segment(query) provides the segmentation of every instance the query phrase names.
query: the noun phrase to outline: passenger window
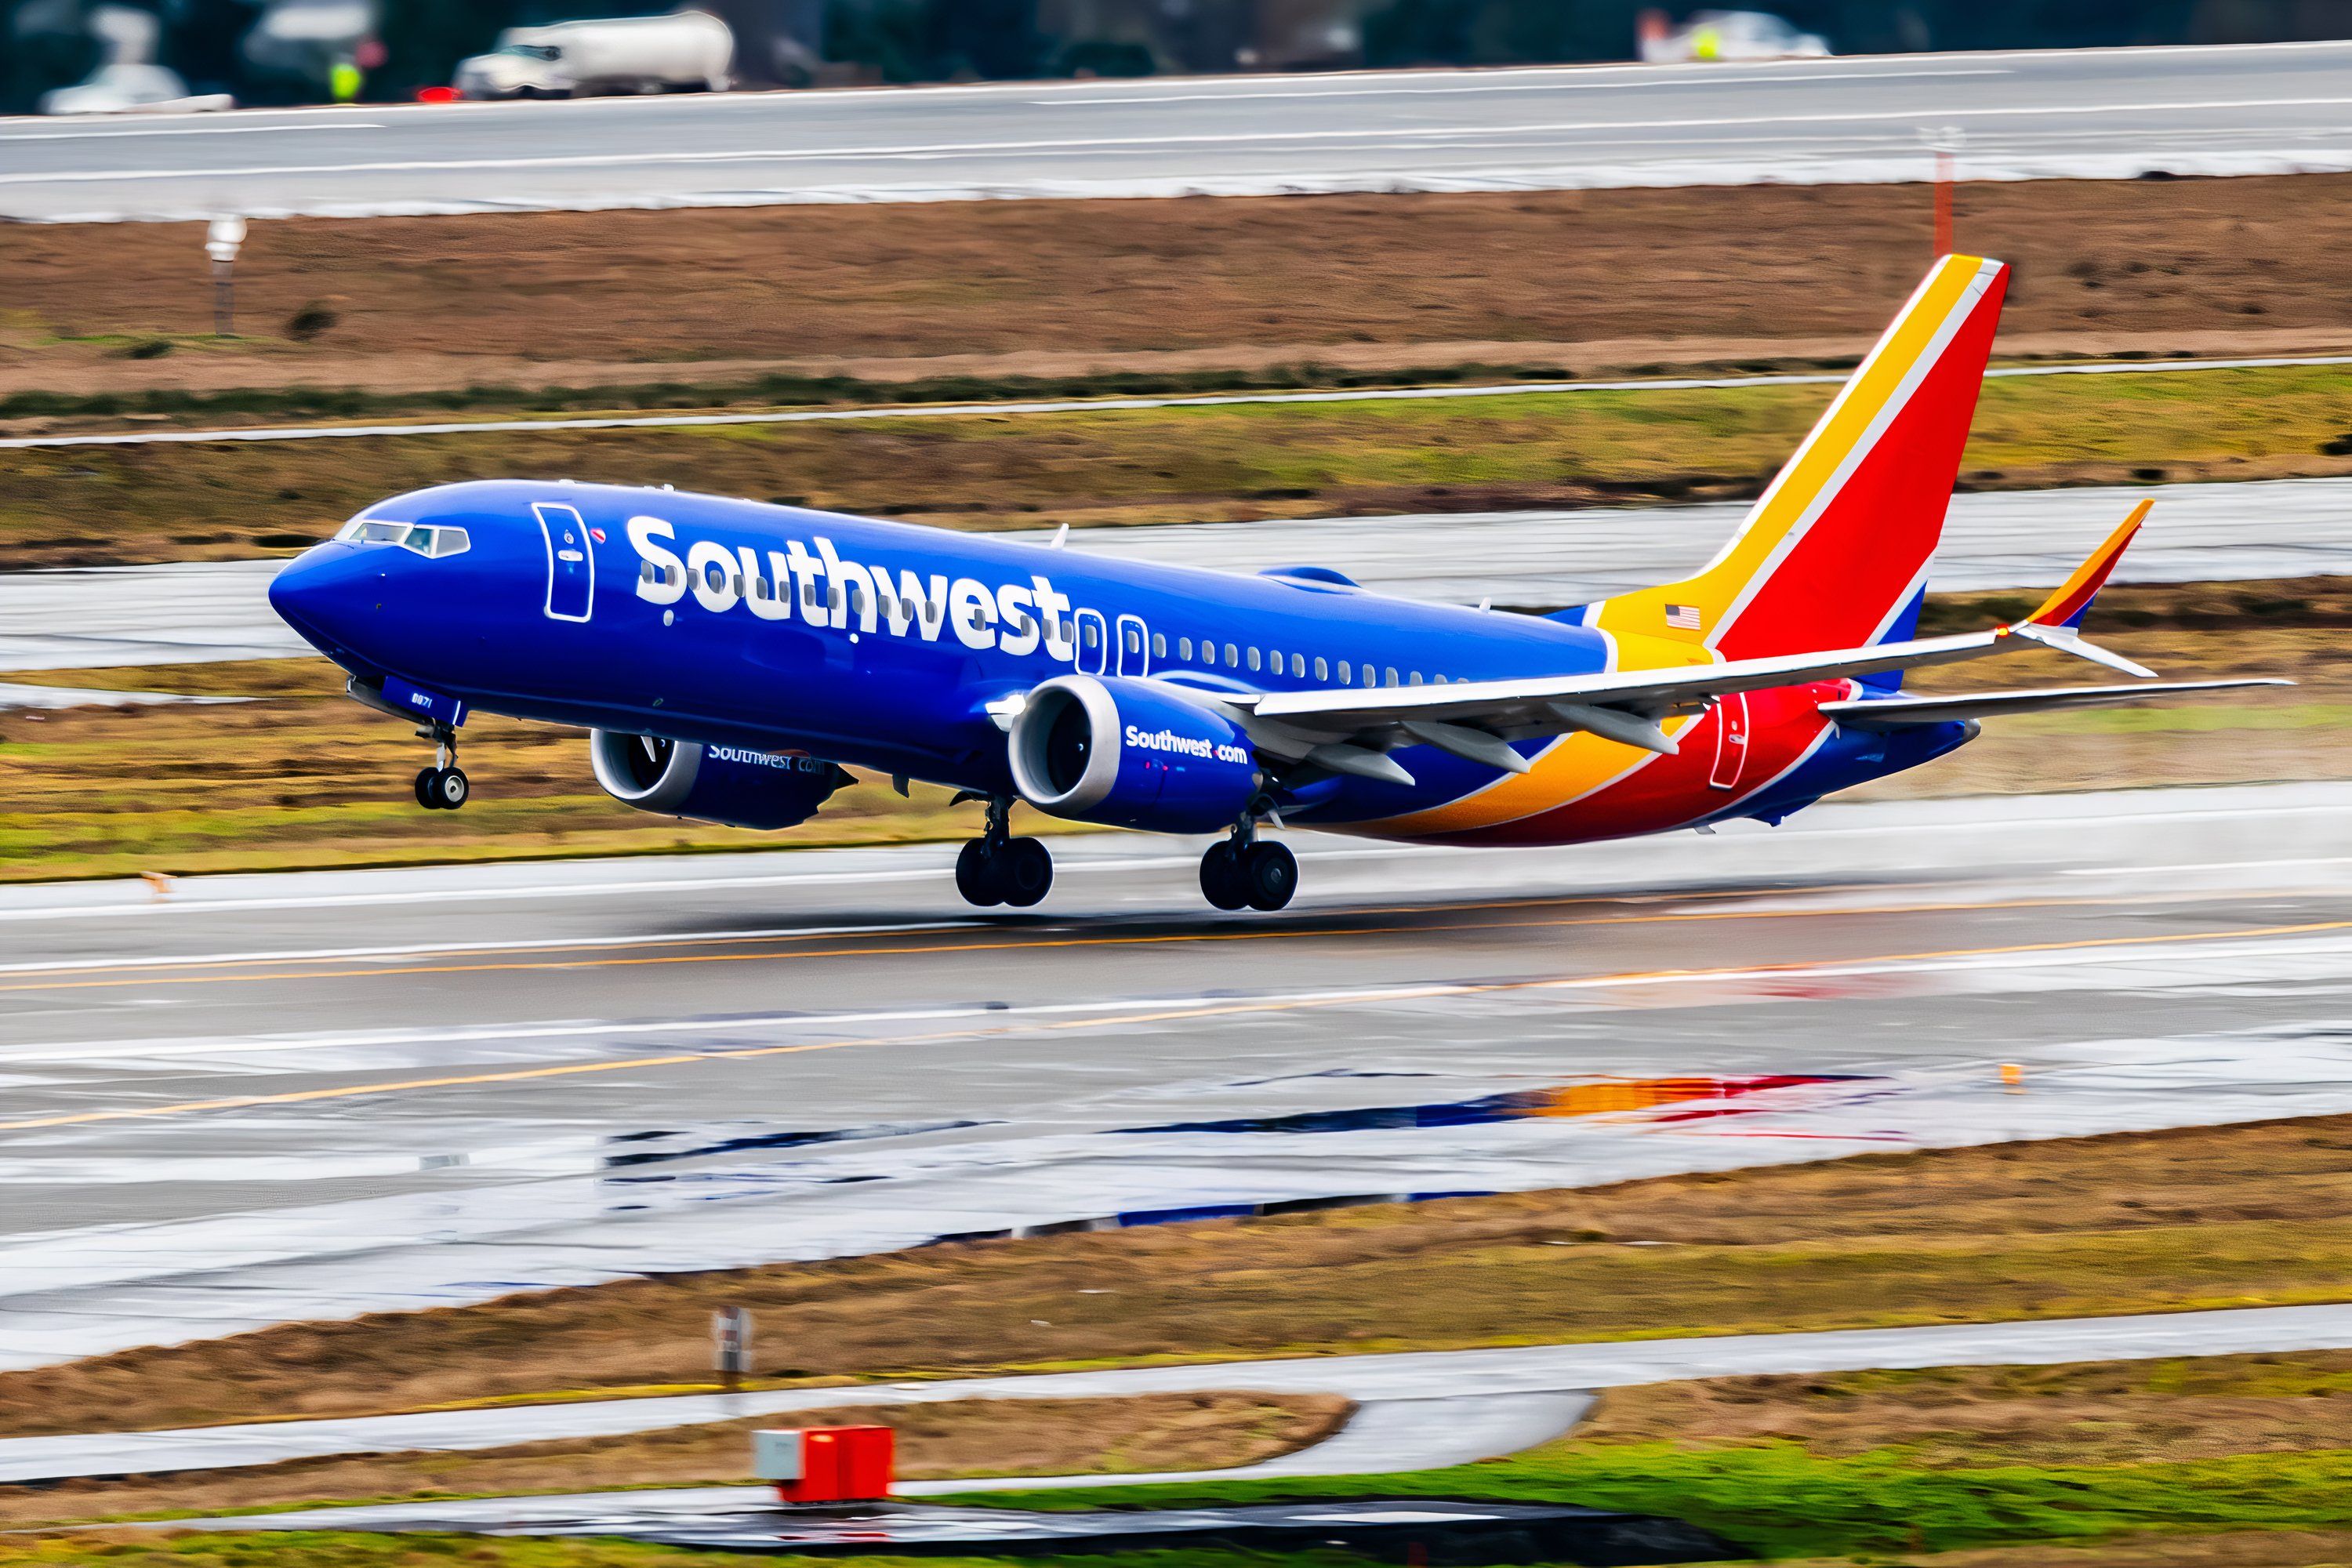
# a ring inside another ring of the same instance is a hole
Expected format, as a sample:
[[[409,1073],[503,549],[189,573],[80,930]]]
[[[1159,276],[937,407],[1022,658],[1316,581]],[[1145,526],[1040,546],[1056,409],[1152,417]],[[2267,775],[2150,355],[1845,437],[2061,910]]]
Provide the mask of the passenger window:
[[[1398,669],[1394,667],[1387,667],[1385,684],[1390,687],[1395,687],[1400,684]]]
[[[1447,677],[1441,672],[1433,676],[1433,684],[1447,684]]]
[[[1098,645],[1100,638],[1100,629],[1097,624],[1092,621],[1082,622],[1083,643],[1086,647],[1091,648]]]
[[[1339,683],[1343,687],[1352,685],[1352,666],[1349,661],[1341,660],[1338,667]]]
[[[1317,656],[1314,660],[1314,676],[1317,681],[1321,682],[1328,681],[1328,660],[1322,656]]]
[[[1179,652],[1178,656],[1181,660],[1191,662],[1192,656],[1192,643],[1189,637],[1181,637],[1179,640],[1178,647]]]
[[[1253,672],[1260,671],[1262,665],[1262,658],[1261,651],[1255,645],[1247,648],[1247,662],[1249,669]]]
[[[1154,633],[1152,654],[1155,659],[1164,659],[1167,656],[1167,640],[1164,634]]]
[[[1410,673],[1410,684],[1413,686],[1420,686],[1425,683],[1422,672],[1416,670]]]
[[[1236,668],[1240,667],[1240,660],[1236,645],[1226,643],[1223,648],[1223,660],[1226,666]]]
[[[1294,654],[1290,657],[1293,678],[1304,679],[1306,674],[1306,662],[1305,656]]]

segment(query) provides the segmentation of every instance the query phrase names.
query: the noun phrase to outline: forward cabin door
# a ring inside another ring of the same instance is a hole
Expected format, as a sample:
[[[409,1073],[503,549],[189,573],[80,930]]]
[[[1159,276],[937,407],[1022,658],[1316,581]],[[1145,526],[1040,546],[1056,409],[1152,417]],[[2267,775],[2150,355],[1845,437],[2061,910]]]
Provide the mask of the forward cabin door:
[[[586,622],[592,616],[593,574],[593,542],[588,530],[576,509],[565,504],[536,503],[533,507],[546,542],[549,574],[545,615],[560,621]]]
[[[1717,706],[1717,749],[1709,782],[1712,788],[1727,790],[1738,787],[1748,759],[1749,737],[1749,715],[1747,693],[1735,693],[1721,699]]]

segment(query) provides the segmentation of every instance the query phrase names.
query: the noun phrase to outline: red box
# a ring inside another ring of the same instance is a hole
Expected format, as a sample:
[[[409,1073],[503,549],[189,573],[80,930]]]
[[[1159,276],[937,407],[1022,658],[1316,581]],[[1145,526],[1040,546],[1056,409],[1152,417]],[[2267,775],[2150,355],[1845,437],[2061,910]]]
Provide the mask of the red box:
[[[806,1429],[802,1435],[800,1477],[778,1482],[779,1497],[790,1503],[825,1503],[885,1499],[890,1494],[894,1471],[895,1431],[887,1426]]]

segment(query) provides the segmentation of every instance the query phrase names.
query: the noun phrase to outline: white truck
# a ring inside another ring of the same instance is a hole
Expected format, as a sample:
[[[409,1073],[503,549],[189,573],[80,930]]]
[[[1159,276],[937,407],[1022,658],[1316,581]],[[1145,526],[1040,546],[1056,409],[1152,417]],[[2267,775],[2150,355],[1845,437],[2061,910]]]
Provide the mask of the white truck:
[[[688,10],[668,15],[574,21],[506,29],[492,52],[461,60],[453,85],[466,100],[563,98],[601,94],[727,89],[730,86],[734,43],[726,23],[705,12]]]

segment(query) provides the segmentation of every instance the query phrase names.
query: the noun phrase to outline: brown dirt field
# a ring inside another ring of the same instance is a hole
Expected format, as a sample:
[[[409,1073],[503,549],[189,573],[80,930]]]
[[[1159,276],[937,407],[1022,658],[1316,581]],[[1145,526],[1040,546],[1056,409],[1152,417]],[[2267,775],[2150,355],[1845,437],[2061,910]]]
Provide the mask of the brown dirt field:
[[[1425,364],[1460,356],[1556,360],[1575,372],[1859,353],[1929,259],[1929,206],[1923,186],[1886,186],[860,206],[258,223],[238,270],[244,339],[214,341],[198,231],[186,226],[0,226],[0,392],[312,384],[398,387],[614,379],[621,365],[684,367],[688,361],[903,375],[887,363],[966,355],[958,369],[1107,369],[1129,356],[1194,352],[1221,365],[1368,353]],[[2347,346],[2341,262],[2352,238],[2352,175],[2285,179],[1964,184],[1958,195],[1959,243],[2017,265],[2001,353],[2310,351]],[[308,342],[287,335],[289,317],[316,301],[335,320]],[[164,358],[123,358],[131,342],[154,337],[174,345]]]
[[[2311,1352],[2189,1359],[1731,1378],[1608,1391],[1575,1433],[1575,1442],[1741,1443],[1785,1439],[1826,1457],[1899,1446],[1907,1462],[1936,1466],[2129,1464],[2197,1460],[2246,1453],[2341,1448],[2352,1430],[2352,1352]]]
[[[584,1490],[620,1487],[724,1484],[751,1480],[749,1434],[755,1429],[853,1424],[890,1426],[897,1430],[897,1471],[901,1479],[1193,1470],[1255,1463],[1320,1440],[1337,1429],[1350,1407],[1337,1397],[1209,1394],[1090,1401],[976,1401],[921,1406],[792,1413],[594,1440],[540,1442],[472,1452],[378,1455],[305,1460],[219,1472],[0,1489],[0,1524],[16,1527],[163,1511],[225,1511],[307,1501]]]
[[[99,1410],[125,1428],[390,1410],[506,1394],[682,1382],[706,1376],[708,1314],[719,1304],[741,1304],[792,1326],[790,1375],[906,1375],[1149,1361],[2079,1315],[2346,1299],[2352,1265],[2352,1116],[1880,1156],[1543,1193],[927,1248],[896,1255],[606,1284],[442,1310],[283,1326],[227,1339],[0,1374],[0,1432],[82,1430]]]

